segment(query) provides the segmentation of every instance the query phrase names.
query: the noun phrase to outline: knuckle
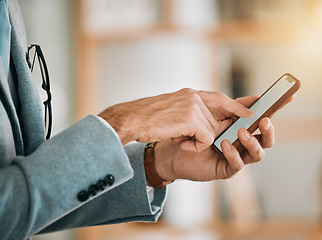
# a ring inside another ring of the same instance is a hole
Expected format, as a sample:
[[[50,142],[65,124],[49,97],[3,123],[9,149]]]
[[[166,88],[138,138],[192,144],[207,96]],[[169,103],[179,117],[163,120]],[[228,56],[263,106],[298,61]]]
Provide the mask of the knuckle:
[[[201,100],[200,96],[197,94],[199,93],[193,92],[191,94],[190,92],[187,96],[187,100],[188,99],[192,102],[198,106]]]
[[[259,150],[258,150],[256,154],[257,157],[253,160],[256,162],[259,162],[260,161],[265,157],[265,153],[263,149]]]
[[[216,92],[216,94],[219,99],[223,99],[227,98],[227,95],[223,94],[225,93],[220,92]]]
[[[187,89],[189,88],[180,90],[182,92],[181,99],[183,104],[185,104],[185,106],[189,108],[193,108],[193,109],[197,107],[199,108],[200,102],[202,101],[200,97],[196,91],[191,89]]]
[[[185,88],[180,90],[183,94],[186,99],[189,100],[193,101],[194,102],[200,102],[200,96],[199,96],[197,91],[193,89],[189,88]]]
[[[195,93],[195,90],[194,90],[190,88],[184,88],[178,91],[184,94],[190,94]]]
[[[235,172],[237,172],[241,171],[244,165],[241,163],[237,163],[234,168]]]
[[[227,179],[225,178],[229,178],[231,177],[243,169],[244,165],[244,164],[240,162],[237,162],[233,164],[229,164],[229,166],[227,166],[226,173],[224,178]]]

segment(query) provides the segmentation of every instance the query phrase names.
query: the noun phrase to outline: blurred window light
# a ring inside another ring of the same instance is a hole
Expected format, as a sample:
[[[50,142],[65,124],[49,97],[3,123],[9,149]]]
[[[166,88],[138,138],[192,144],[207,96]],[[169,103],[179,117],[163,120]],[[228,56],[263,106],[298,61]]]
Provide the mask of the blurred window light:
[[[216,1],[212,0],[173,0],[173,20],[174,24],[181,27],[192,28],[206,28],[213,27],[218,21],[218,16],[217,5]]]
[[[142,27],[148,27],[154,25],[160,19],[160,15],[159,11],[160,7],[160,1],[142,0],[83,0],[84,2],[82,11],[84,18],[82,19],[85,32],[94,33],[105,33],[125,31],[131,29]]]

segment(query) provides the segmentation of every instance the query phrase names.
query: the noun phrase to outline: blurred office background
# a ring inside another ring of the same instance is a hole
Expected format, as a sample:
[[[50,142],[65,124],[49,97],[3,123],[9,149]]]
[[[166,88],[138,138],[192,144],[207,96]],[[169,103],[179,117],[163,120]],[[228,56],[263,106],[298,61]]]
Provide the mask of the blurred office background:
[[[97,227],[37,236],[36,240],[60,239],[64,240],[139,239],[214,239],[240,239],[273,240],[322,239],[322,80],[322,0],[101,0],[19,0],[27,32],[28,42],[41,44],[49,68],[53,95],[54,134],[58,133],[85,115],[97,113],[107,107],[116,103],[173,91],[186,87],[211,91],[221,91],[232,97],[261,93],[285,72],[290,72],[302,81],[302,87],[292,103],[276,115],[273,120],[276,131],[276,145],[266,152],[266,157],[261,163],[245,167],[243,171],[230,180],[207,183],[195,183],[187,181],[177,181],[169,186],[169,193],[164,213],[158,224],[145,224],[139,223]],[[40,80],[35,73],[35,82]]]

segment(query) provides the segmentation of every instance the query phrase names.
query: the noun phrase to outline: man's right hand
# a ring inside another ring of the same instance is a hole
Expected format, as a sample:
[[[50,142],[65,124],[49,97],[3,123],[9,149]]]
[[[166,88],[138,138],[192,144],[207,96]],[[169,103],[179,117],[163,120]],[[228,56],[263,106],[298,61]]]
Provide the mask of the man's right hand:
[[[115,129],[124,145],[131,141],[148,142],[152,142],[171,139],[179,143],[182,150],[197,152],[201,152],[213,143],[214,139],[225,129],[229,126],[236,117],[241,117],[248,118],[252,116],[253,112],[242,104],[232,99],[221,93],[198,91],[190,89],[183,89],[177,92],[141,99],[135,101],[118,104],[104,110],[99,116],[105,120]],[[253,96],[254,100],[259,96]]]

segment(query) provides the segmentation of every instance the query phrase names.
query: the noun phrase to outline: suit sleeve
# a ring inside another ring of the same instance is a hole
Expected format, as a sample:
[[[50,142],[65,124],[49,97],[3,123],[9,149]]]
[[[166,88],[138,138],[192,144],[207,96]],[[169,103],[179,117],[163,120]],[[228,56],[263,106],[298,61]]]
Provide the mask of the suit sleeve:
[[[53,232],[58,230],[69,229],[86,226],[111,224],[138,221],[151,222],[156,222],[162,211],[167,192],[166,187],[162,190],[154,189],[154,194],[152,202],[150,202],[147,191],[146,183],[142,158],[144,154],[144,149],[145,145],[140,143],[132,143],[125,147],[127,153],[130,159],[134,172],[134,177],[120,186],[105,193],[101,196],[91,201],[62,218],[46,228],[40,233]]]
[[[11,166],[0,169],[0,181],[5,184],[0,184],[0,233],[1,239],[25,239],[41,231],[47,232],[77,227],[109,223],[140,220],[145,221],[154,221],[160,214],[165,196],[165,191],[155,191],[155,196],[153,202],[149,203],[146,190],[144,171],[142,162],[144,149],[143,144],[134,144],[127,146],[125,151],[115,131],[109,125],[103,124],[96,116],[87,116],[60,134],[42,144],[37,150],[28,156],[16,158]],[[113,185],[107,185],[94,196],[90,195],[86,198],[79,198],[79,193],[86,191],[90,185],[97,185],[98,181],[103,180],[108,174],[114,177]]]

